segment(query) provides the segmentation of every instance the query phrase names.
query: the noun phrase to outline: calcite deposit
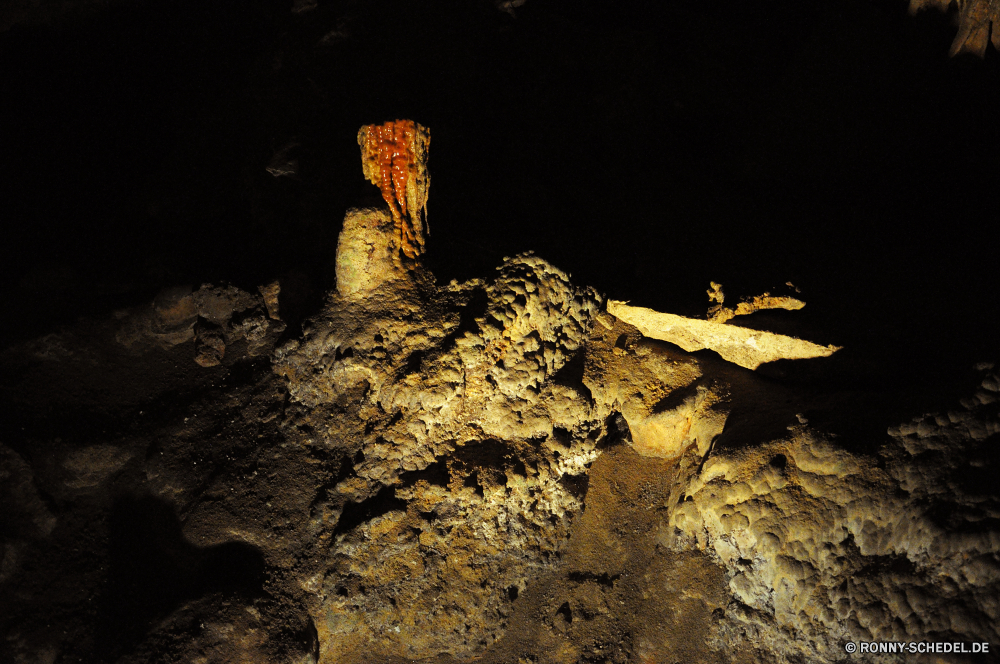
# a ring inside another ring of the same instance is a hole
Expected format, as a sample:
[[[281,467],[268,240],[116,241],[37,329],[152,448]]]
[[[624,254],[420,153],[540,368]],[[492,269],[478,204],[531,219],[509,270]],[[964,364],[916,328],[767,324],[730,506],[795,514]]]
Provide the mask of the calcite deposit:
[[[30,363],[86,373],[98,362],[161,358],[203,385],[172,412],[143,424],[149,396],[135,394],[134,428],[80,445],[65,441],[52,462],[29,464],[30,448],[1,448],[0,490],[8,507],[0,570],[0,593],[20,609],[3,623],[15,662],[53,661],[63,653],[117,662],[537,662],[842,662],[847,642],[928,641],[994,643],[1000,640],[1000,510],[995,485],[1000,377],[991,365],[981,365],[980,386],[953,408],[920,415],[859,447],[808,421],[800,398],[743,367],[653,338],[603,310],[604,298],[528,252],[505,260],[493,277],[439,285],[419,264],[367,283],[365,292],[332,292],[301,334],[276,343],[275,330],[254,338],[246,320],[269,330],[279,314],[280,283],[254,293],[212,286],[163,292],[152,305],[123,312],[98,336],[63,333],[7,351],[3,360],[31,379]],[[93,564],[75,583],[114,620],[64,639],[31,619],[30,583],[59,583],[44,561],[73,543],[75,512],[53,505],[99,505],[117,495],[109,516],[109,565]],[[350,212],[382,221],[376,226],[346,224],[339,247],[350,252],[352,234],[395,233],[388,212]],[[167,584],[124,574],[119,550],[130,551],[172,580]],[[199,362],[210,324],[226,344],[221,364]],[[145,389],[176,389],[178,375],[166,373]],[[128,614],[143,629],[119,634],[111,627]],[[139,487],[146,497],[122,499],[123,486]],[[878,662],[913,661],[887,653]]]
[[[996,467],[995,442],[1000,426],[997,416],[998,375],[989,371],[975,397],[950,411],[927,414],[890,430],[876,457],[850,454],[833,439],[801,424],[790,426],[788,436],[761,445],[717,451],[687,480],[669,520],[677,536],[674,546],[706,550],[725,567],[732,597],[717,637],[722,648],[744,640],[779,660],[830,662],[842,660],[844,642],[909,642],[954,640],[996,643],[1000,637],[1000,531],[996,527],[1000,506],[990,478]]]
[[[492,277],[440,284],[421,262],[405,219],[398,179],[385,208],[349,209],[337,243],[336,287],[294,333],[282,298],[288,278],[248,292],[231,285],[165,288],[149,304],[10,347],[0,354],[5,398],[36,418],[0,445],[0,600],[13,609],[0,614],[4,642],[13,662],[396,664],[401,661],[542,664],[685,662],[757,664],[839,663],[848,643],[899,642],[1000,643],[1000,498],[997,491],[1000,377],[993,364],[981,364],[968,398],[857,438],[840,438],[830,393],[753,371],[771,360],[830,356],[837,348],[720,322],[764,307],[801,308],[799,299],[762,296],[701,321],[611,301],[530,251],[505,259]],[[51,412],[70,412],[75,426],[59,428],[48,420]],[[880,662],[921,661],[897,652],[868,658]],[[857,402],[876,411],[883,405],[867,394]],[[924,661],[963,662],[961,655]],[[81,604],[83,619],[66,619]],[[721,308],[721,287],[709,292]]]
[[[399,236],[395,231],[396,225],[390,211],[377,209],[352,209],[347,212],[338,241],[336,264],[337,290],[342,297],[362,297],[385,282],[405,277],[407,270],[400,264],[399,255],[401,250]]]
[[[752,370],[763,364],[783,359],[804,359],[830,356],[840,348],[832,345],[824,346],[785,335],[735,326],[713,320],[699,320],[668,313],[657,312],[647,308],[631,306],[625,303],[612,300],[608,304],[608,312],[638,328],[645,336],[670,342],[690,352],[707,348],[716,352],[726,360]],[[740,313],[750,313],[758,308],[774,308],[774,307],[749,307],[744,311],[732,311],[723,316],[722,321]],[[786,302],[780,304],[798,308]]]
[[[600,411],[588,405],[584,388],[566,365],[581,356],[599,301],[594,291],[573,288],[565,274],[534,255],[521,255],[504,262],[496,279],[435,287],[423,272],[394,281],[361,300],[333,297],[300,341],[290,342],[276,353],[276,370],[287,379],[290,399],[289,436],[299,444],[334,451],[353,460],[353,465],[315,510],[312,535],[328,545],[328,556],[303,583],[310,593],[310,610],[320,635],[323,658],[332,661],[368,661],[373,642],[383,653],[418,659],[443,652],[465,658],[494,642],[504,632],[513,601],[539,571],[557,561],[582,502],[587,470],[598,454],[596,446],[605,431]]]
[[[958,30],[950,49],[950,54],[954,56],[960,53],[971,53],[983,58],[988,45],[992,42],[994,48],[1000,49],[1000,32],[995,28],[1000,21],[1000,3],[996,0],[910,0],[910,12],[914,13],[929,8],[936,8],[942,11],[947,11],[955,4],[958,9]]]
[[[760,310],[773,309],[798,310],[803,308],[806,303],[799,299],[789,296],[774,296],[768,293],[753,297],[739,303],[734,307],[724,307],[725,296],[721,284],[710,282],[711,289],[707,291],[710,301],[718,303],[708,309],[708,318],[711,322],[720,323],[725,323],[737,316],[748,315]],[[788,286],[795,287],[789,282]]]
[[[411,120],[386,121],[381,125],[367,125],[361,128],[358,135],[358,142],[361,147],[363,169],[366,179],[380,188],[383,198],[389,207],[394,223],[399,249],[407,258],[414,259],[425,251],[427,202],[430,179],[427,168],[428,150],[430,142],[430,130]]]

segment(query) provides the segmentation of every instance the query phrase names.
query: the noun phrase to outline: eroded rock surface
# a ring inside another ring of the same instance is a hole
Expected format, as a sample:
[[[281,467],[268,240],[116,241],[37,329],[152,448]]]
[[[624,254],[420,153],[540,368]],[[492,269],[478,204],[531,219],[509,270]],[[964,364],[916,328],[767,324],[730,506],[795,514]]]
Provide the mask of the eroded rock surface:
[[[749,329],[711,320],[694,319],[635,306],[612,300],[607,304],[610,313],[640,330],[645,336],[670,342],[690,352],[707,348],[716,352],[723,358],[740,366],[753,370],[766,363],[782,359],[803,359],[829,356],[841,349],[833,345],[823,346],[807,341],[766,331]]]
[[[681,535],[679,547],[707,550],[725,567],[732,597],[719,633],[720,648],[744,641],[779,661],[840,661],[847,641],[932,641],[997,642],[1000,616],[1000,532],[997,528],[1000,505],[988,478],[996,473],[997,376],[987,375],[974,399],[963,400],[963,408],[926,415],[889,431],[884,445],[876,456],[856,456],[839,447],[837,441],[803,425],[790,426],[789,436],[762,445],[716,453],[691,478],[669,520]]]
[[[260,293],[250,293],[233,286],[216,286],[204,283],[196,292],[187,287],[168,288],[161,291],[149,306],[118,312],[123,322],[115,338],[124,346],[139,351],[151,345],[167,348],[194,340],[197,349],[195,361],[204,368],[222,364],[227,346],[244,341],[246,352],[253,357],[269,351],[285,328],[277,313],[277,296],[281,287],[276,283],[260,287]]]
[[[6,516],[0,571],[0,597],[16,608],[0,624],[18,662],[72,659],[121,662],[397,662],[401,660],[559,663],[693,661],[712,663],[842,662],[845,641],[997,641],[1000,576],[996,470],[1000,377],[985,365],[979,389],[951,411],[932,413],[851,446],[801,414],[810,397],[725,361],[650,338],[602,310],[603,299],[539,257],[525,253],[505,261],[493,279],[439,285],[417,264],[404,269],[384,254],[390,278],[375,278],[360,291],[333,292],[299,337],[274,347],[281,329],[278,286],[262,288],[260,295],[229,288],[175,289],[92,330],[68,330],[8,349],[0,358],[22,382],[4,386],[16,404],[32,398],[39,409],[101,409],[103,392],[123,409],[48,444],[57,454],[41,456],[43,432],[17,436],[2,451],[1,491],[13,508]],[[60,635],[40,617],[95,597],[96,617]],[[345,225],[341,248],[374,229],[393,237],[389,212],[365,211],[377,226]],[[77,568],[63,571],[63,556],[81,541],[93,542]],[[58,600],[31,593],[40,583],[76,589]],[[217,363],[197,361],[213,348],[210,333],[222,343]],[[71,376],[73,389],[48,390],[55,375]],[[94,366],[114,367],[102,384]]]
[[[569,363],[580,355],[599,303],[595,292],[574,288],[562,272],[535,256],[524,255],[505,261],[496,280],[436,288],[421,274],[376,291],[363,301],[333,297],[322,314],[313,321],[302,342],[293,342],[278,351],[276,370],[287,378],[291,400],[289,434],[300,444],[347,453],[354,465],[316,508],[312,525],[315,537],[329,544],[329,556],[305,582],[311,594],[311,608],[326,656],[337,661],[364,661],[375,642],[389,653],[415,658],[441,653],[466,656],[483,649],[503,633],[512,600],[541,569],[557,560],[582,501],[586,470],[597,455],[595,446],[603,431],[603,412],[594,408]]]

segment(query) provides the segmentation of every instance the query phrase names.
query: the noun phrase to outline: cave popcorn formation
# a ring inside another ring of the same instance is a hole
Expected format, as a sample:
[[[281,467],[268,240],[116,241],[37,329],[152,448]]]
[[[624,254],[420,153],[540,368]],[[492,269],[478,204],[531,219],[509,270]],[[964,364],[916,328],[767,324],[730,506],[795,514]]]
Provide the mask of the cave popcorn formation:
[[[0,585],[32,571],[22,562],[65,532],[35,482],[69,504],[83,496],[111,496],[117,474],[132,471],[172,518],[174,506],[185,516],[170,541],[188,559],[215,573],[234,549],[269,572],[263,596],[224,586],[181,600],[123,648],[117,664],[157,661],[339,663],[411,660],[556,663],[688,661],[710,664],[842,663],[845,641],[1000,642],[1000,505],[994,488],[1000,378],[992,365],[981,365],[980,388],[952,410],[927,414],[884,432],[866,452],[852,449],[802,416],[802,398],[753,371],[767,361],[827,357],[839,349],[728,323],[735,317],[770,308],[801,309],[803,301],[765,294],[727,309],[720,284],[712,283],[709,320],[692,319],[607,300],[531,252],[505,259],[495,277],[439,286],[417,260],[424,250],[427,130],[408,120],[361,128],[364,174],[382,190],[388,208],[348,210],[337,249],[337,290],[294,338],[275,348],[284,332],[280,281],[248,294],[233,286],[167,288],[149,305],[115,313],[113,344],[82,345],[71,333],[53,334],[10,350],[4,361],[28,375],[41,363],[76,364],[84,381],[98,364],[134,366],[135,358],[164,357],[197,365],[196,378],[260,357],[251,385],[209,387],[177,414],[109,443],[62,449],[59,473],[37,470],[16,450],[0,443],[0,500],[16,516],[14,541],[3,543]],[[53,661],[72,646],[45,623],[34,632],[14,632],[5,639],[20,661]]]
[[[586,405],[583,385],[553,380],[570,359],[581,353],[600,303],[595,292],[571,286],[567,274],[529,253],[508,259],[493,282],[472,281],[438,288],[421,275],[380,283],[364,298],[333,298],[300,342],[289,343],[276,354],[276,370],[287,379],[290,399],[288,433],[299,445],[353,458],[350,473],[334,487],[312,518],[313,540],[328,548],[306,576],[307,604],[320,637],[322,661],[369,662],[373,643],[385,654],[417,659],[446,653],[456,657],[470,657],[498,640],[511,620],[513,598],[558,558],[567,543],[573,518],[582,510],[582,487],[603,431],[603,415]]]

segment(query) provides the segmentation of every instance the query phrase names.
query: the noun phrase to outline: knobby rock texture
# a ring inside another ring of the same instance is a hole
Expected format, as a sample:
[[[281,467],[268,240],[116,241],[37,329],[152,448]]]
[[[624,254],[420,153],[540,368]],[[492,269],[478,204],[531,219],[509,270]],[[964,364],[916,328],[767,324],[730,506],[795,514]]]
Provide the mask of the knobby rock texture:
[[[400,269],[385,255],[386,273],[362,294],[332,292],[300,336],[281,336],[281,283],[250,293],[231,286],[169,289],[146,307],[5,350],[8,394],[37,410],[41,384],[53,409],[125,407],[130,424],[108,433],[61,432],[54,459],[43,461],[23,439],[1,447],[5,512],[0,597],[10,607],[1,622],[13,661],[220,662],[602,662],[840,662],[846,641],[997,641],[1000,586],[998,503],[994,485],[1000,379],[990,364],[979,366],[981,386],[961,403],[890,429],[861,451],[801,415],[808,401],[707,351],[692,353],[651,338],[603,311],[604,298],[530,252],[505,260],[494,277],[439,285],[424,268]],[[345,224],[342,248],[373,226]],[[374,215],[391,238],[393,217],[386,210],[351,213]],[[94,597],[98,610],[76,614],[73,606]],[[61,612],[65,631],[52,631],[48,616]],[[106,386],[94,365],[115,367]],[[879,661],[913,661],[910,655],[883,655]],[[57,597],[38,588],[64,588]]]
[[[323,646],[321,653],[331,661],[366,661],[372,642],[401,657],[420,658],[443,653],[468,657],[495,641],[506,627],[512,600],[542,568],[556,561],[567,540],[573,519],[583,506],[580,487],[603,432],[603,421],[585,397],[583,385],[560,376],[568,361],[581,352],[600,301],[592,291],[574,289],[563,272],[530,254],[507,261],[491,283],[475,281],[438,288],[424,278],[398,280],[360,300],[333,299],[309,327],[302,341],[289,343],[276,353],[276,371],[287,379],[289,395],[287,434],[296,444],[342,455],[354,461],[349,471],[312,510],[311,535],[329,547],[326,557],[302,580]]]

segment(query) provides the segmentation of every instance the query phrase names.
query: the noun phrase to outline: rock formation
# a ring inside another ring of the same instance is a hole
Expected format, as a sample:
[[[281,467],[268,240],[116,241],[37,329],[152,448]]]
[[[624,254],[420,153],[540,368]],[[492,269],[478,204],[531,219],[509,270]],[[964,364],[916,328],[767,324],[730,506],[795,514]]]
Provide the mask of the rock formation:
[[[146,307],[7,349],[2,356],[11,403],[25,408],[97,411],[116,403],[119,430],[60,431],[43,458],[33,452],[40,425],[0,450],[4,506],[0,598],[14,609],[0,618],[11,661],[214,662],[674,662],[841,662],[847,642],[1000,642],[1000,505],[995,487],[1000,379],[992,365],[980,365],[980,386],[959,407],[918,417],[859,445],[811,423],[803,411],[823,408],[823,400],[762,377],[751,369],[777,358],[829,356],[835,349],[718,322],[673,317],[719,334],[750,334],[762,355],[733,354],[715,341],[700,344],[721,354],[691,353],[683,337],[659,338],[644,320],[670,317],[610,301],[531,252],[505,259],[493,277],[439,285],[417,259],[423,248],[416,211],[428,192],[386,182],[380,174],[388,209],[349,210],[338,243],[337,289],[297,335],[283,335],[280,280],[251,293],[232,286],[168,289]],[[95,597],[100,609],[53,631],[48,617],[63,605]],[[91,537],[89,559],[67,573],[60,556]],[[70,601],[33,590],[44,586],[74,588]],[[915,661],[898,652],[876,661]]]
[[[410,120],[388,121],[381,125],[366,125],[359,130],[358,142],[361,147],[362,161],[365,177],[379,188],[392,214],[400,251],[408,258],[414,259],[424,251],[425,245],[427,201],[430,179],[427,170],[427,163],[430,134],[428,129]]]
[[[953,4],[958,6],[959,20],[958,31],[950,49],[950,55],[969,52],[983,58],[987,47],[991,42],[995,48],[1000,49],[1000,32],[995,28],[1000,21],[1000,3],[996,0],[910,0],[910,12],[914,13],[929,8],[936,8],[942,11],[948,11]]]
[[[1000,508],[983,470],[996,462],[988,439],[1000,432],[995,403],[996,375],[988,371],[976,396],[957,409],[917,417],[913,422],[892,428],[876,457],[852,455],[830,438],[802,424],[790,426],[788,436],[749,448],[718,450],[688,480],[669,519],[677,538],[675,546],[705,549],[725,567],[732,597],[719,632],[720,645],[731,647],[744,639],[789,661],[840,661],[845,642],[924,642],[954,640],[996,643],[999,637],[1000,533],[992,526]]]
[[[769,332],[739,327],[714,320],[704,321],[627,305],[622,302],[610,301],[607,308],[610,313],[639,329],[645,336],[673,343],[690,352],[707,348],[715,351],[726,360],[752,370],[765,363],[783,359],[802,359],[830,356],[840,348],[833,346],[822,346],[806,341]],[[776,308],[772,307],[754,307],[752,303],[742,312],[738,310],[724,312],[722,318],[724,320],[740,313],[749,313],[759,308]]]

